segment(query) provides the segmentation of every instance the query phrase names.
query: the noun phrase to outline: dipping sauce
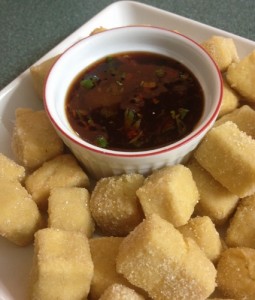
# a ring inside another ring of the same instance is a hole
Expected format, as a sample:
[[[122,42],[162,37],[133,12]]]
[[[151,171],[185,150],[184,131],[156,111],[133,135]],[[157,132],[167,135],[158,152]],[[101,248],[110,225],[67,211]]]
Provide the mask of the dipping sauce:
[[[74,80],[69,89],[66,100],[66,113],[71,126],[76,133],[84,140],[99,147],[122,151],[145,151],[168,145],[181,139],[190,133],[197,124],[202,115],[204,107],[204,94],[199,82],[190,70],[178,61],[162,55],[144,52],[131,52],[109,56],[97,62],[86,69]]]

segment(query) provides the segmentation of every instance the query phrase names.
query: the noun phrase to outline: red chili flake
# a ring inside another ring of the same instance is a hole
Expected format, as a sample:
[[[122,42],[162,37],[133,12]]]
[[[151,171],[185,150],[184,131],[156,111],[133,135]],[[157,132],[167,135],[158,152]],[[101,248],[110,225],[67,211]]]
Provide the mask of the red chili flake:
[[[129,140],[130,140],[134,138],[138,135],[139,131],[137,129],[133,128],[129,130],[128,129],[127,135]]]
[[[152,81],[141,81],[140,85],[145,88],[150,88],[151,89],[156,87],[157,86],[156,82]]]

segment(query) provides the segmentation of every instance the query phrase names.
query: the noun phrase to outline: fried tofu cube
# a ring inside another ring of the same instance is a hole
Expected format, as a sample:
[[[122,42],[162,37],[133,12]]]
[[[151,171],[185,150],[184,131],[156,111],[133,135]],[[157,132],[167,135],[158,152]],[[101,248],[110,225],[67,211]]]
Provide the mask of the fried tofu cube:
[[[248,197],[241,200],[234,215],[231,220],[226,235],[226,240],[225,238],[226,244],[230,247],[246,247],[255,248],[255,195],[253,195]]]
[[[209,173],[232,193],[242,198],[255,193],[255,140],[254,140],[244,132],[240,131],[236,124],[230,121],[229,121],[221,125],[210,130],[199,146],[195,151],[194,155],[197,160]]]
[[[220,70],[221,71],[225,71],[229,66],[232,62],[236,62],[239,61],[239,58],[235,44],[232,38],[228,38],[221,36],[212,36],[211,38],[201,43],[202,47],[209,53],[214,60]]]
[[[0,179],[2,178],[10,180],[14,180],[23,181],[25,177],[25,169],[23,166],[19,165],[15,162],[7,157],[1,153],[0,154]]]
[[[34,237],[34,233],[39,229],[42,224],[42,219],[38,209],[35,203],[24,187],[17,181],[12,181],[5,179],[0,178],[0,208],[0,235],[6,238],[12,242],[20,246],[25,246],[31,243]]]
[[[254,140],[255,138],[255,125],[254,127],[255,121],[255,110],[249,106],[248,105],[244,105],[237,109],[236,109],[230,113],[223,116],[215,122],[214,127],[218,126],[228,121],[231,121],[237,125],[240,130],[245,132],[246,134],[251,136]]]
[[[136,195],[136,190],[144,183],[144,178],[142,175],[133,173],[134,174],[125,174],[118,176],[114,176],[100,179],[97,183],[91,195],[90,204],[92,215],[96,223],[103,233],[115,236],[125,236],[141,222],[143,218],[143,213],[138,199]]]
[[[37,232],[35,236],[34,255],[31,276],[31,299],[39,299],[50,300],[54,299],[69,300],[76,300],[85,299],[88,295],[93,274],[93,264],[90,253],[88,240],[84,234],[77,232],[73,232],[50,228],[46,228]]]
[[[94,222],[92,218],[89,206],[89,200],[90,196],[88,190],[84,188],[72,187],[57,187],[52,189],[48,201],[48,226],[52,228],[81,232],[87,236],[87,237],[91,237],[95,229]]]
[[[90,296],[89,294],[91,300],[97,300],[104,292],[108,287],[115,283],[122,284],[130,288],[133,286],[121,275],[117,273],[116,268],[116,257],[118,253],[120,245],[124,238],[120,237],[97,237],[89,240],[91,254],[94,266],[94,273],[93,278],[91,283]]]
[[[76,160],[73,155],[69,154],[64,154],[44,163],[41,167],[36,170],[26,178],[25,183],[26,188],[32,196],[33,199],[41,209],[47,209],[47,204],[48,198],[52,189],[56,187],[88,187],[89,183],[88,177],[78,164]]]
[[[236,248],[230,248],[224,251],[221,256],[217,266],[217,281],[218,287],[224,296],[229,297],[236,299],[254,300],[255,298],[254,269],[255,271],[255,249],[247,248],[243,247],[243,248],[238,247]]]
[[[147,217],[152,214],[156,213],[164,219],[172,223],[176,227],[186,224],[190,218],[199,199],[199,194],[191,172],[188,168],[183,165],[176,165],[174,166],[166,167],[162,169],[155,171],[145,180],[144,185],[137,190],[137,195],[139,199],[145,215]]]
[[[220,117],[226,114],[231,112],[237,108],[239,104],[239,97],[234,90],[230,87],[226,81],[225,79],[223,82],[223,92],[222,101],[218,117]]]
[[[215,287],[216,270],[214,266],[195,242],[189,238],[185,239],[179,231],[170,223],[163,219],[159,216],[154,214],[149,216],[130,233],[123,241],[120,246],[116,261],[117,272],[122,274],[133,284],[145,290],[151,298],[160,300],[167,299],[177,300],[182,299],[192,300],[205,299],[214,291]]]
[[[56,132],[46,115],[45,111],[34,111],[31,109],[21,108],[16,109],[16,116],[13,134],[12,137],[12,147],[14,154],[16,158],[19,163],[27,168],[34,169],[39,167],[46,161],[58,155],[63,153],[64,145],[62,141]]]
[[[132,289],[125,286],[124,285],[115,283],[108,287],[103,294],[99,299],[100,300],[140,300],[144,300],[145,298]]]
[[[226,74],[226,78],[230,86],[234,89],[242,96],[249,101],[250,101],[254,103],[255,101],[255,84],[254,86],[255,78],[255,50],[253,50],[250,54],[245,57],[239,62],[231,64],[228,69]]]
[[[193,157],[187,164],[187,167],[191,170],[194,180],[196,183],[200,196],[199,202],[195,207],[195,212],[197,215],[210,217],[213,222],[217,225],[222,225],[227,221],[234,211],[238,203],[239,197],[230,192],[229,190],[224,187],[209,174]]]
[[[201,217],[197,216],[196,218],[191,218],[187,224],[180,227],[178,229],[183,235],[184,237],[188,237],[193,239],[203,251],[209,259],[213,262],[217,261],[222,250],[222,246],[219,234],[214,225],[211,219],[207,216]]]
[[[51,68],[56,61],[59,57],[61,55],[57,55],[55,56],[50,58],[36,65],[30,67],[30,76],[31,74],[34,89],[38,97],[42,100],[43,98],[44,87],[46,80],[47,77]]]

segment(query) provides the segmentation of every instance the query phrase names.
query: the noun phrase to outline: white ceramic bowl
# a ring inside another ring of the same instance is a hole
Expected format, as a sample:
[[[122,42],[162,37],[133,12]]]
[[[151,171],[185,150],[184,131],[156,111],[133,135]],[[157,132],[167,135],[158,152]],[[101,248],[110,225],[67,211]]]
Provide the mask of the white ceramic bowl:
[[[99,33],[79,41],[62,54],[52,68],[46,81],[44,99],[45,108],[52,123],[60,136],[77,158],[86,168],[91,175],[97,178],[124,173],[137,172],[144,174],[167,165],[171,165],[184,162],[188,155],[198,144],[207,131],[211,128],[218,114],[221,103],[222,93],[222,81],[220,73],[213,60],[199,45],[187,37],[175,32],[160,28],[145,26],[129,26],[109,30]],[[168,146],[153,150],[132,152],[116,151],[101,148],[88,143],[81,139],[73,130],[68,122],[65,110],[65,102],[67,91],[75,77],[87,67],[105,56],[123,52],[133,52],[135,51],[144,51],[162,54],[175,59],[189,68],[200,82],[205,96],[205,107],[202,117],[194,130],[183,139]]]

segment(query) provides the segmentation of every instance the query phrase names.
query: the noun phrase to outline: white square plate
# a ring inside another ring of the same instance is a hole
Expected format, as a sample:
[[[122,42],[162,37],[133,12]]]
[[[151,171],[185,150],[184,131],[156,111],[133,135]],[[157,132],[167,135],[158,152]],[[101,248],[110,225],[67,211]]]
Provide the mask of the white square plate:
[[[133,24],[148,24],[177,30],[199,42],[207,39],[214,35],[219,35],[233,38],[237,47],[240,58],[251,52],[255,46],[255,42],[246,39],[183,17],[137,2],[127,1],[121,1],[114,3],[107,7],[54,48],[36,63],[39,63],[61,52],[78,40],[88,35],[94,29],[101,26],[106,28],[110,28]],[[28,276],[31,265],[33,251],[32,246],[21,248],[12,244],[0,237],[0,300],[22,300],[27,299],[27,294]],[[0,93],[0,135],[1,139],[0,148],[0,152],[12,158],[12,154],[10,142],[15,112],[16,107],[29,107],[35,109],[42,109],[42,104],[37,98],[32,87],[32,83],[28,69],[5,88]]]

